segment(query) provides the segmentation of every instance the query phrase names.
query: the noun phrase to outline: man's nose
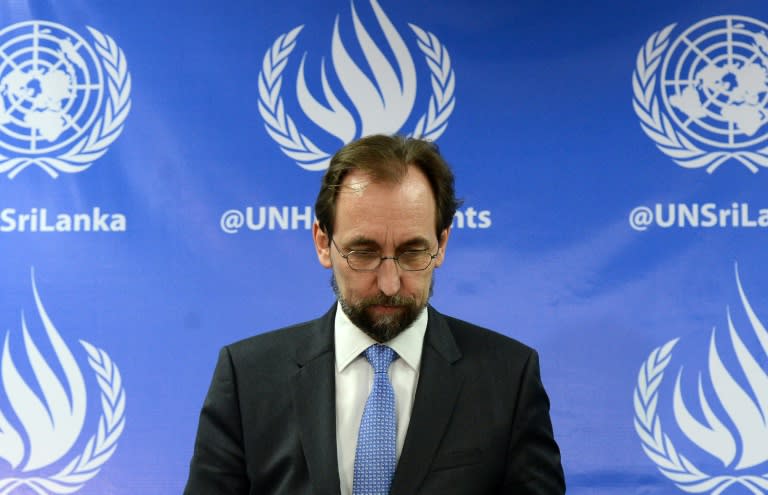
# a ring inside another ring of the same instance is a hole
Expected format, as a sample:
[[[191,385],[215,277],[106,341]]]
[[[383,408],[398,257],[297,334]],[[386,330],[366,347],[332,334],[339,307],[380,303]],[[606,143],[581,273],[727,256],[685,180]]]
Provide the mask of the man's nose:
[[[387,296],[394,296],[399,292],[400,286],[400,269],[395,260],[391,258],[385,258],[382,262],[377,271],[377,281],[380,291]]]

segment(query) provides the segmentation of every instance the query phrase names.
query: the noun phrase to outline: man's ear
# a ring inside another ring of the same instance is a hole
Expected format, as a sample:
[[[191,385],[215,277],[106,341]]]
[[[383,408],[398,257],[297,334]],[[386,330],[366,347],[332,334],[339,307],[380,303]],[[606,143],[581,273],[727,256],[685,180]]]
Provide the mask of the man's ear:
[[[442,231],[438,244],[439,251],[434,263],[435,267],[439,267],[443,262],[445,258],[445,253],[448,242],[449,237],[451,228],[449,227]]]
[[[332,268],[330,252],[330,238],[321,228],[317,220],[315,221],[312,228],[312,233],[315,247],[319,262],[324,268]]]

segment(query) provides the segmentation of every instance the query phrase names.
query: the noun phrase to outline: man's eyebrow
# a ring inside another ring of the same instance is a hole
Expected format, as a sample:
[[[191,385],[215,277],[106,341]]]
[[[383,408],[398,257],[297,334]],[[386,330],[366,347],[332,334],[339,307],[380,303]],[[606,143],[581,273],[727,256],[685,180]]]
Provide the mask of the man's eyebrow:
[[[415,248],[419,250],[426,249],[430,246],[430,241],[426,238],[422,236],[416,236],[401,243],[396,246],[396,249],[401,251]],[[353,247],[364,247],[367,249],[372,248],[372,250],[379,250],[380,246],[378,242],[365,236],[356,236],[344,244],[350,249]]]
[[[417,236],[402,243],[398,245],[398,249],[418,247],[419,249],[423,249],[429,246],[430,244],[429,240],[421,236]]]
[[[362,236],[355,236],[345,244],[348,246],[356,246],[375,247],[379,246],[377,242],[369,238]]]

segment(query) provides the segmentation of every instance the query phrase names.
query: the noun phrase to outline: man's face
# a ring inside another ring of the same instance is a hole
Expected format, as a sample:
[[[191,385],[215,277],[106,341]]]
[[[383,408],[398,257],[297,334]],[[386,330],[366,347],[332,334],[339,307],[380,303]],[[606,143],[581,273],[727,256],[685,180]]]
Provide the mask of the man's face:
[[[359,272],[352,270],[324,232],[315,224],[313,234],[318,257],[322,265],[333,270],[334,289],[343,309],[352,322],[379,342],[390,340],[410,325],[426,305],[429,298],[434,268],[443,262],[449,231],[445,230],[439,240],[435,233],[435,199],[426,177],[416,167],[410,167],[402,182],[393,184],[373,182],[368,175],[358,171],[351,172],[346,176],[338,193],[333,240],[344,255],[351,251],[376,251],[382,256],[397,256],[406,251],[427,250],[437,256],[429,267],[422,271],[404,271],[392,260],[386,260],[373,272]]]

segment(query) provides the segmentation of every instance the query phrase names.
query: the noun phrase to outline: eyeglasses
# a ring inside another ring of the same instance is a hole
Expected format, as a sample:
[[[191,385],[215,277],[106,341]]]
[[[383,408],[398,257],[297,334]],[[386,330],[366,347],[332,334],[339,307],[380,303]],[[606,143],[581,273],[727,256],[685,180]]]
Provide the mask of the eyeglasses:
[[[437,257],[439,251],[432,255],[428,250],[420,250],[406,251],[396,256],[381,256],[379,252],[374,251],[352,250],[344,254],[332,238],[331,242],[335,247],[341,257],[345,259],[352,270],[362,272],[371,272],[377,270],[384,260],[390,259],[394,261],[401,270],[408,271],[424,271],[431,265],[433,260]]]

